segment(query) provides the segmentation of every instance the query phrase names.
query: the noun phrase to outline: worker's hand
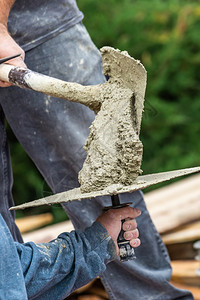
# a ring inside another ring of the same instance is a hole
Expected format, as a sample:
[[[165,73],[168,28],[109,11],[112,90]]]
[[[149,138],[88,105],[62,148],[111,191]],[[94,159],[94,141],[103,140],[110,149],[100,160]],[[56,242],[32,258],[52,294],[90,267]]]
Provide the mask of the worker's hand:
[[[8,61],[7,63],[15,66],[22,67],[26,68],[26,64],[24,62],[25,54],[23,50],[13,39],[8,32],[6,26],[0,23],[0,59],[6,57],[18,54],[22,53],[20,54],[22,55],[14,59]],[[0,81],[0,87],[7,87],[11,85],[10,83],[5,83],[7,82]]]
[[[126,219],[127,219],[123,224],[123,230],[125,231],[124,236],[125,239],[130,241],[130,245],[133,247],[138,247],[140,244],[139,233],[137,228],[137,224],[135,218],[139,216],[141,213],[140,209],[129,207],[123,207],[125,208],[115,209],[111,209],[99,216],[97,220],[100,223],[104,226],[113,240],[116,246],[117,253],[119,254],[119,249],[117,243],[117,239],[119,234],[121,230],[121,220]]]

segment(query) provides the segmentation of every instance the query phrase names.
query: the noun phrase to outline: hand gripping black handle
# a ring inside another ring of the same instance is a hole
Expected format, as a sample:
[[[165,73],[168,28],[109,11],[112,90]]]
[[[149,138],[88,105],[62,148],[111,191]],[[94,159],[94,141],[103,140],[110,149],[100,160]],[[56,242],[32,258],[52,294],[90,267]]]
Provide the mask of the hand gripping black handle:
[[[120,261],[125,261],[132,260],[136,258],[134,249],[130,244],[130,242],[124,239],[124,230],[121,228],[117,241],[119,249]],[[104,211],[106,211],[110,209],[117,209],[128,206],[132,203],[131,202],[122,204],[120,204],[119,196],[117,195],[112,195],[111,198],[112,202],[112,206],[106,207],[105,206]],[[122,226],[125,221],[126,220],[122,220]]]

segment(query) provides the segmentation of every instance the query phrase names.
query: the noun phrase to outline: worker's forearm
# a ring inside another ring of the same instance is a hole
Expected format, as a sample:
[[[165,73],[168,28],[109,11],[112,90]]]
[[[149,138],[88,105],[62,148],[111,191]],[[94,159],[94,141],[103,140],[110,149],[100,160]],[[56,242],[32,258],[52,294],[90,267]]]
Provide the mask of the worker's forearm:
[[[29,298],[48,299],[53,299],[56,294],[58,299],[63,299],[76,289],[86,284],[95,278],[100,274],[105,271],[105,264],[117,257],[116,256],[116,248],[114,243],[107,231],[100,223],[96,222],[83,232],[73,231],[70,233],[63,233],[55,240],[45,244],[26,243],[26,244],[15,243],[19,256],[26,286],[27,293]]]
[[[14,4],[15,0],[0,0],[0,24],[2,24],[6,27],[7,27],[7,23],[9,14],[13,4]]]

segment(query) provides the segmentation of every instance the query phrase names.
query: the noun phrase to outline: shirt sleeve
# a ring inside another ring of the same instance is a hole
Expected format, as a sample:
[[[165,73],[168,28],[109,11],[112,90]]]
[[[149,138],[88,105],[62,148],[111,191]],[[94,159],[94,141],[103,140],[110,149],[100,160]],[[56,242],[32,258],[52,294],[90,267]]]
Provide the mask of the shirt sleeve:
[[[21,263],[25,281],[28,297],[30,299],[62,299],[78,288],[86,284],[97,276],[104,272],[107,263],[115,258],[116,258],[116,249],[113,241],[104,227],[100,223],[96,222],[83,232],[77,231],[73,231],[70,233],[63,233],[56,239],[48,243],[40,244],[35,244],[32,242],[22,244],[16,243],[17,250]]]

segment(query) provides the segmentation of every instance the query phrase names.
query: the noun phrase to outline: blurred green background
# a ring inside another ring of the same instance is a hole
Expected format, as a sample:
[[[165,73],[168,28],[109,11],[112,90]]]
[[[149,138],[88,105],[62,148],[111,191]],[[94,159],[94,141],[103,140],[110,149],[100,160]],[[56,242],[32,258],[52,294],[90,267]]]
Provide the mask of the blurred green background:
[[[144,155],[142,168],[144,174],[200,165],[200,127],[199,123],[200,103],[200,1],[156,0],[142,0],[138,1],[124,0],[77,0],[78,5],[85,15],[84,23],[97,47],[108,45],[121,50],[127,50],[131,56],[141,60],[147,70],[148,78],[144,112],[142,124],[141,137],[144,147]],[[9,132],[13,165],[14,179],[14,185],[13,192],[16,204],[42,197],[51,193],[44,181],[11,132]],[[55,217],[55,222],[62,220],[66,215],[57,204],[51,207],[42,207],[38,209],[21,211],[18,216],[51,210]]]

